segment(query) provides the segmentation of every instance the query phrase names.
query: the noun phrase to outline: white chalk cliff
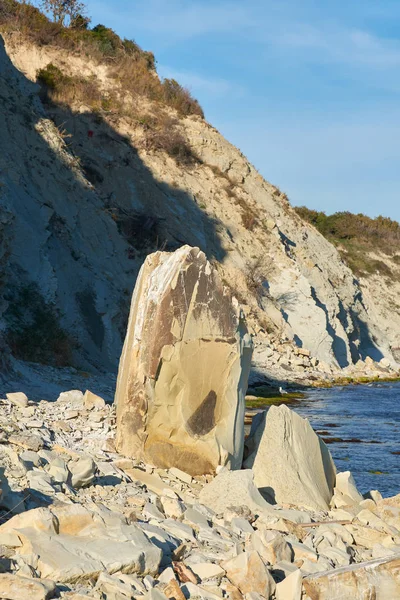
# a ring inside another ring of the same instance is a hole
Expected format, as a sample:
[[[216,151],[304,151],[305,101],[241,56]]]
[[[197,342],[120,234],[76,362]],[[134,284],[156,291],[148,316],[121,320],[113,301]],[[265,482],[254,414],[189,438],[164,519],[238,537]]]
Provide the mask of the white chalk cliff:
[[[48,46],[35,47],[13,33],[0,42],[0,286],[0,325],[6,331],[11,316],[22,318],[10,309],[16,302],[20,313],[29,312],[29,293],[32,289],[59,312],[61,326],[76,342],[73,354],[74,365],[111,370],[116,368],[122,346],[131,295],[145,253],[161,247],[171,251],[185,244],[199,247],[216,266],[223,281],[230,286],[243,305],[251,331],[268,347],[268,328],[279,332],[326,364],[343,367],[369,356],[376,360],[386,357],[391,361],[400,335],[400,308],[389,309],[386,300],[380,297],[379,282],[365,291],[334,247],[293,211],[284,194],[262,178],[244,156],[205,121],[195,115],[180,120],[181,131],[202,162],[186,167],[160,151],[144,151],[136,143],[141,131],[125,118],[106,113],[99,116],[81,103],[45,109],[38,96],[38,86],[34,83],[37,70],[52,62],[68,73],[99,74],[101,86],[114,86],[105,66],[100,70],[79,56],[70,56],[67,64],[62,52]],[[250,266],[257,260],[267,294],[258,299],[248,282]],[[132,231],[129,239],[117,216],[130,215]],[[254,217],[250,228],[243,218],[246,210]],[[59,130],[72,134],[67,144]]]

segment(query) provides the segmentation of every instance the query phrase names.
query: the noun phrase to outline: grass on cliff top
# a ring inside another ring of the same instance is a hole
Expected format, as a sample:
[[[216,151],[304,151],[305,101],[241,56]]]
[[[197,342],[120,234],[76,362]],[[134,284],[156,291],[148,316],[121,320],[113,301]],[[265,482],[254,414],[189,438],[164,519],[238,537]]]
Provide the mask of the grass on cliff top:
[[[380,216],[373,219],[363,214],[353,214],[349,212],[340,212],[330,215],[303,207],[295,207],[296,212],[304,219],[316,227],[321,234],[337,247],[343,259],[357,276],[367,276],[377,272],[391,279],[397,279],[396,275],[385,262],[368,257],[368,252],[381,252],[391,258],[396,264],[400,263],[398,251],[400,244],[400,224],[392,219]]]
[[[112,29],[100,24],[90,29],[87,24],[91,21],[83,18],[74,20],[69,27],[53,22],[37,8],[28,3],[11,0],[0,0],[0,28],[4,31],[18,31],[28,40],[40,46],[49,46],[77,54],[86,60],[90,59],[96,63],[109,65],[109,72],[120,85],[123,91],[148,98],[174,109],[182,116],[192,115],[205,116],[199,103],[187,89],[183,87],[174,79],[160,79],[156,72],[156,61],[153,53],[142,50],[134,40],[121,39]]]

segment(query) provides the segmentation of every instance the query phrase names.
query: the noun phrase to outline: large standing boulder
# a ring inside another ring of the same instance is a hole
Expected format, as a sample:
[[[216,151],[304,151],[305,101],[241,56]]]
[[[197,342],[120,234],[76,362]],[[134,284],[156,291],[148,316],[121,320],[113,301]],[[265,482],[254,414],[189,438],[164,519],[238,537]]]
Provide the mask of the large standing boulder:
[[[336,474],[336,470],[328,448],[313,430],[308,421],[302,418],[286,406],[282,405],[278,407],[272,406],[264,416],[254,434],[254,441],[255,449],[245,462],[245,467],[253,469],[255,484],[269,501],[275,501],[280,504],[291,504],[318,510],[327,510],[332,497]]]
[[[117,416],[117,449],[121,453],[164,468],[175,466],[192,475],[213,472],[218,465],[227,465],[234,469],[241,467],[244,439],[244,400],[251,360],[252,342],[242,318],[236,301],[222,283],[217,272],[199,249],[185,246],[173,253],[158,252],[148,256],[139,274],[132,300],[128,328],[120,363],[116,392]]]

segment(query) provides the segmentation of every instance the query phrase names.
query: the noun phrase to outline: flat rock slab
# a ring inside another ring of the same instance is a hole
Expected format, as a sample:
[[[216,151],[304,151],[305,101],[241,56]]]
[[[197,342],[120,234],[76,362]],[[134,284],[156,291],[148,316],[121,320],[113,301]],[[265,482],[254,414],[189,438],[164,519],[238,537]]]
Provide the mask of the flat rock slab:
[[[222,283],[217,272],[199,249],[185,246],[173,253],[158,252],[147,257],[138,277],[132,299],[128,328],[120,363],[115,400],[117,405],[117,449],[120,453],[162,468],[176,467],[187,474],[196,475],[214,472],[218,465],[228,465],[232,468],[240,468],[243,456],[245,395],[252,356],[252,343],[237,303]]]
[[[310,600],[364,600],[368,599],[381,600],[394,600],[400,597],[400,553],[396,555],[353,565],[305,577],[303,581],[303,587]]]
[[[0,527],[0,534],[14,532],[20,540],[21,546],[15,549],[19,555],[37,555],[37,569],[41,577],[65,583],[83,582],[97,579],[101,572],[105,571],[111,574],[119,571],[124,573],[155,574],[158,570],[161,559],[161,550],[152,544],[140,528],[133,525],[127,525],[121,515],[107,511],[93,512],[79,505],[65,505],[57,507],[35,509],[14,517]]]

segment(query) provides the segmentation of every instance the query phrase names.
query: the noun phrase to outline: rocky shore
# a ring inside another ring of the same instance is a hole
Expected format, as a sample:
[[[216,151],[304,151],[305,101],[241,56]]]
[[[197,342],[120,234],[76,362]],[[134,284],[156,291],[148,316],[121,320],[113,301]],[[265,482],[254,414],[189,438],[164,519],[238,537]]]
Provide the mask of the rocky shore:
[[[273,439],[286,448],[286,454],[271,455],[276,481],[289,481],[295,494],[302,488],[304,506],[288,497],[276,498],[279,504],[268,504],[258,490],[258,469],[231,471],[220,467],[217,474],[193,477],[176,468],[160,469],[122,457],[115,452],[116,415],[114,407],[92,393],[73,390],[60,395],[56,401],[29,401],[23,393],[9,394],[0,403],[2,508],[0,532],[1,559],[0,598],[43,600],[59,597],[71,600],[108,600],[185,598],[248,600],[271,599],[284,600],[344,598],[361,599],[366,589],[374,589],[378,599],[396,598],[399,594],[400,540],[400,496],[383,499],[377,490],[364,495],[359,494],[349,473],[337,474],[331,500],[322,460],[319,468],[315,448],[299,456],[293,452],[297,434],[304,444],[315,444],[318,439],[307,423],[286,407],[274,408]],[[282,437],[277,417],[284,418],[287,437]],[[249,457],[256,441],[250,437],[246,442]]]
[[[95,393],[74,389],[57,394],[48,386],[45,399],[41,399],[39,381],[31,398],[21,391],[8,391],[0,402],[0,550],[0,600],[50,600],[57,597],[73,600],[223,600],[338,600],[392,600],[400,595],[400,495],[384,499],[377,490],[361,496],[349,471],[338,474],[328,448],[307,421],[283,404],[253,415],[250,432],[245,436],[245,400],[253,343],[238,305],[200,249],[185,246],[173,254],[157,253],[146,258],[133,295],[130,317],[118,375],[115,403],[104,401],[94,377]]]

